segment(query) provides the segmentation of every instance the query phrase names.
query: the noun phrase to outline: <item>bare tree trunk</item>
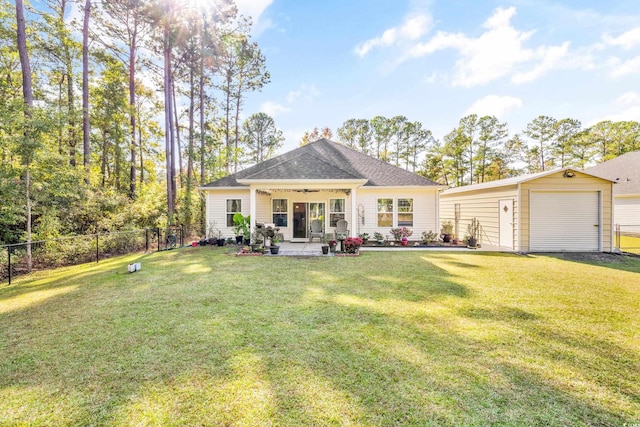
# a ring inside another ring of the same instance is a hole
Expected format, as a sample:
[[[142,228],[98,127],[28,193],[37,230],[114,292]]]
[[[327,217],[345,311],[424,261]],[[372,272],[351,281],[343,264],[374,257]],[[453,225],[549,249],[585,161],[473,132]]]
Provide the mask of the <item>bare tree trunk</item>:
[[[31,119],[32,121],[33,94],[32,89],[31,70],[26,41],[26,24],[24,14],[23,0],[16,0],[17,39],[19,55],[21,64],[24,105],[25,129],[24,135],[27,140],[33,137],[32,126]],[[27,259],[27,269],[31,272],[32,266],[31,236],[32,232],[32,203],[30,199],[31,187],[30,165],[31,161],[32,153],[26,153],[23,159],[26,167],[25,174],[25,191],[27,216],[26,221],[27,245],[26,251]]]
[[[91,4],[91,0],[86,0],[84,9],[82,57],[83,69],[82,83],[83,87],[82,104],[83,102],[83,144],[84,158],[85,182],[88,186],[90,183],[90,163],[91,151],[89,135],[90,134],[89,111],[89,104],[88,51],[88,42],[89,24]]]
[[[183,183],[184,171],[182,155],[182,149],[180,135],[180,130],[178,113],[177,102],[174,83],[173,74],[172,72],[171,82],[172,98],[173,105],[174,129],[175,142],[177,142],[178,165],[179,177],[179,181],[182,187]],[[174,186],[174,197],[177,193],[176,189]],[[175,160],[175,149],[174,152],[173,150]]]
[[[237,173],[238,169],[238,152],[239,130],[239,120],[241,101],[241,92],[239,88],[236,101],[235,121],[234,126],[235,126],[234,145],[234,173]]]
[[[130,198],[136,198],[136,154],[137,150],[136,133],[136,107],[135,78],[136,50],[137,27],[132,34],[132,42],[129,51],[129,93],[131,145],[130,150]]]
[[[169,37],[169,31],[168,24],[165,22],[163,46],[164,68],[165,124],[165,141],[166,163],[167,199],[167,206],[168,220],[169,224],[173,224],[174,208],[174,203],[172,175],[173,162],[172,149],[173,138],[172,137],[172,117],[171,76],[170,70],[171,64],[171,49]]]

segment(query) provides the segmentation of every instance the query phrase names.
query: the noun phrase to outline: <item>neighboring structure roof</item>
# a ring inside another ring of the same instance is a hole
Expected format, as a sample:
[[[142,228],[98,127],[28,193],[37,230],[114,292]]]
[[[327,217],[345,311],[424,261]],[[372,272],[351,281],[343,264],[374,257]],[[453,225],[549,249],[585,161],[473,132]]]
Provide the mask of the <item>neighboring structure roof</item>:
[[[530,174],[521,175],[519,176],[470,185],[452,188],[447,190],[442,193],[444,195],[472,191],[495,188],[519,184],[560,172],[570,171],[577,172],[603,179],[610,180],[606,178],[582,171],[570,168],[564,168],[562,169],[558,169]]]
[[[241,171],[205,185],[203,188],[234,187],[245,187],[237,180],[311,180],[315,179],[338,180],[353,180],[364,179],[368,180],[365,186],[442,186],[442,185],[418,175],[356,151],[338,143],[323,139],[311,143],[270,159]]]
[[[616,183],[613,188],[614,195],[635,194],[640,194],[640,151],[626,153],[613,159],[601,163],[585,170],[589,173],[612,180]]]

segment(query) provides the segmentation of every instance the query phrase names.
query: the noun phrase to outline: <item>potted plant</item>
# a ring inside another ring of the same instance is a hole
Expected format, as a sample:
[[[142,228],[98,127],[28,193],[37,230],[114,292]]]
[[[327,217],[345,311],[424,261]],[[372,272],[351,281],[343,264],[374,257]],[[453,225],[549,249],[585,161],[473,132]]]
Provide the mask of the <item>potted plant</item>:
[[[479,230],[480,224],[477,218],[473,218],[471,222],[467,227],[468,241],[468,248],[477,248],[477,243],[479,234]]]
[[[374,232],[374,237],[378,244],[381,245],[384,243],[384,236],[379,232]]]
[[[369,238],[369,234],[365,232],[360,234],[359,233],[359,237],[363,240],[363,244],[365,244],[367,243]]]
[[[271,242],[270,249],[271,254],[275,255],[279,253],[279,248],[280,248],[278,244],[280,241],[281,240],[275,235],[271,238]]]
[[[397,228],[393,228],[391,229],[391,233],[394,237],[395,241],[400,242],[402,242],[405,237],[407,242],[409,237],[413,234],[412,230],[406,227],[399,227]]]
[[[251,237],[251,241],[250,245],[251,247],[254,252],[258,250],[259,248],[263,247],[264,240],[264,236],[258,232],[254,232],[252,236]]]
[[[438,237],[438,235],[434,232],[430,230],[431,231],[426,231],[422,232],[422,243],[426,245],[436,241]]]
[[[408,242],[408,238],[406,237],[402,237],[401,242],[402,246],[407,246]]]
[[[335,253],[337,244],[337,241],[335,240],[330,240],[329,243],[329,248],[330,252]]]
[[[441,233],[443,237],[443,242],[450,243],[453,238],[453,223],[450,221],[443,221],[442,224],[441,229]]]
[[[362,245],[362,239],[358,237],[348,237],[348,238],[344,240],[344,247],[345,253],[352,254],[357,254],[361,245]]]
[[[218,231],[217,244],[218,247],[221,247],[225,245],[226,241],[226,239],[222,237],[222,232],[220,231]]]
[[[323,256],[324,255],[327,255],[329,252],[329,245],[323,243],[322,247],[321,247]]]
[[[236,240],[238,244],[244,240],[248,245],[250,239],[250,215],[245,216],[238,212],[233,215],[234,228],[233,228],[236,235]]]

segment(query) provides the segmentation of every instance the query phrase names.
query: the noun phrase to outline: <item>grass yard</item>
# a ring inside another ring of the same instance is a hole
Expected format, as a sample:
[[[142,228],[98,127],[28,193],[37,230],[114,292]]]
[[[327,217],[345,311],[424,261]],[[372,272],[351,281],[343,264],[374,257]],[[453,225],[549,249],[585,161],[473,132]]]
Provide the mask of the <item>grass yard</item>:
[[[12,285],[0,287],[0,425],[222,425],[227,426],[414,425],[615,426],[640,425],[640,259],[611,256],[582,257],[448,252],[368,252],[357,258],[234,257],[223,248],[199,247],[145,255],[136,255],[21,278]],[[128,262],[142,262],[142,271],[126,274]]]
[[[627,235],[620,235],[620,246],[623,251],[636,254],[640,254],[640,237],[631,236]]]

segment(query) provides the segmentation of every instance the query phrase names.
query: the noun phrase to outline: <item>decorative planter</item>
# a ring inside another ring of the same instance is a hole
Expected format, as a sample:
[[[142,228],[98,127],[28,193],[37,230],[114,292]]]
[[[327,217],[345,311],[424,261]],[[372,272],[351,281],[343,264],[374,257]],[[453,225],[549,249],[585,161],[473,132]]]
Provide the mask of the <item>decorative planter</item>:
[[[329,246],[325,245],[323,246],[322,247],[322,253],[325,255],[327,255],[329,251]]]
[[[221,247],[224,246],[226,240],[223,238],[219,238],[221,239],[217,239],[217,246]]]
[[[468,241],[468,247],[473,248],[477,248],[477,239],[470,237]]]
[[[451,234],[443,234],[443,242],[448,243],[452,241],[453,235]]]
[[[335,245],[331,245],[330,247],[329,245],[329,249],[331,253],[335,253],[336,251],[336,247]]]
[[[270,253],[273,255],[277,255],[279,252],[279,246],[275,245],[271,245],[270,248]]]
[[[241,244],[243,241],[243,236],[239,235],[241,236],[235,236],[236,240],[237,245],[238,244]]]

